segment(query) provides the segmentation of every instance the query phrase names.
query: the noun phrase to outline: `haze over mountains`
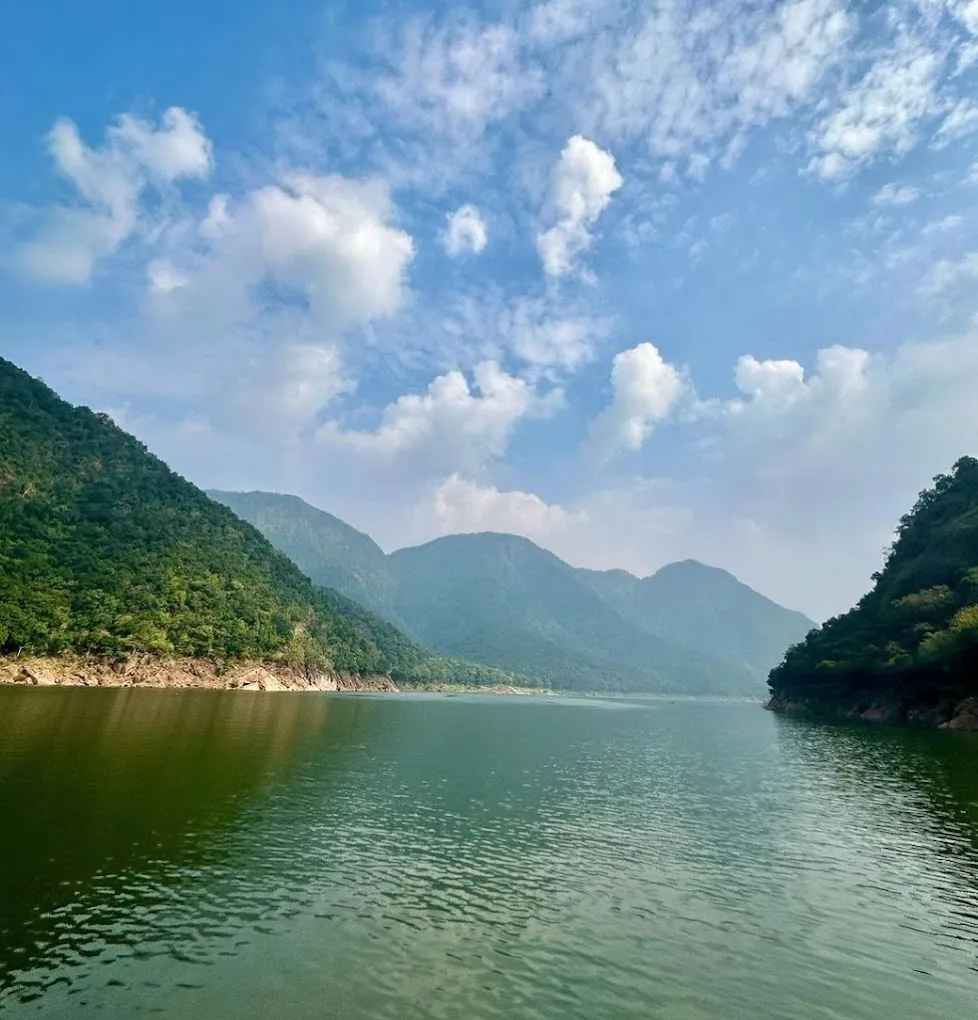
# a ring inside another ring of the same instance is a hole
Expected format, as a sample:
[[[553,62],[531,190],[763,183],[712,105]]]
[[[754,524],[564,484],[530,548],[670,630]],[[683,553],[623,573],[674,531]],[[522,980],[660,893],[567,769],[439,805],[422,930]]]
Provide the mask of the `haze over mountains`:
[[[803,639],[814,624],[806,616],[779,606],[723,571],[692,561],[671,564],[642,580],[624,571],[594,571],[575,568],[522,537],[492,533],[453,535],[387,555],[373,540],[336,517],[293,496],[261,492],[209,492],[258,529],[316,583],[331,587],[392,621],[433,650],[489,664],[563,688],[670,691],[696,693],[761,694],[768,672],[780,662],[788,646]]]

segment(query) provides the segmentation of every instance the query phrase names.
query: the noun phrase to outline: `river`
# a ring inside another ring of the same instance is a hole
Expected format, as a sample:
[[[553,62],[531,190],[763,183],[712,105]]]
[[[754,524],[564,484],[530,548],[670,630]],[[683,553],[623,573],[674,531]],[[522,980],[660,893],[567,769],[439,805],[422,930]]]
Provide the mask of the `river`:
[[[491,1020],[973,1020],[978,1014],[978,736],[824,724],[774,717],[756,705],[723,702],[427,695],[358,696],[181,691],[0,688],[0,1016],[59,1018],[357,1018]]]

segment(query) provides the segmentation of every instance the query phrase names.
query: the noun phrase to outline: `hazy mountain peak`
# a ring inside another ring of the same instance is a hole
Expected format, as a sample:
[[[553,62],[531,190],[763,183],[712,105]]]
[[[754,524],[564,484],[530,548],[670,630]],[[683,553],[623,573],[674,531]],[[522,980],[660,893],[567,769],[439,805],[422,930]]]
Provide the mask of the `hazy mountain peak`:
[[[812,622],[763,598],[725,571],[690,559],[667,565],[643,581],[624,570],[598,571],[575,568],[523,536],[491,531],[448,535],[385,555],[371,539],[324,511],[272,494],[215,494],[252,523],[315,580],[331,586],[392,619],[430,647],[544,679],[558,687],[688,691],[762,692],[765,675],[792,642],[802,639]]]

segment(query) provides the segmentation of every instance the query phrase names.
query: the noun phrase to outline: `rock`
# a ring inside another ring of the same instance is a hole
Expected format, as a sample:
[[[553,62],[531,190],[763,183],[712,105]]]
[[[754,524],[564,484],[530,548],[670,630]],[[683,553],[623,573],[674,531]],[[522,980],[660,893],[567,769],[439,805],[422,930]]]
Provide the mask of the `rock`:
[[[973,731],[978,731],[978,698],[969,698],[959,704],[951,718],[945,727],[952,730]]]

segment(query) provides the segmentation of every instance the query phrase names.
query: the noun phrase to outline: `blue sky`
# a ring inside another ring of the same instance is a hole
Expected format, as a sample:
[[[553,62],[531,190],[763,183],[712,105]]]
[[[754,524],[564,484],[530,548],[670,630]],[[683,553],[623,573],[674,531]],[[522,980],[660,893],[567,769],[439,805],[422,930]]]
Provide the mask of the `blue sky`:
[[[102,0],[87,5],[9,0],[0,54],[1,351],[75,401],[105,410],[199,485],[292,491],[339,515],[393,548],[457,530],[521,532],[577,564],[645,572],[687,555],[725,567],[771,596],[820,618],[846,608],[865,588],[899,516],[933,475],[978,446],[978,0],[903,0],[891,4],[578,0],[453,4],[281,2],[277,5],[178,0],[163,7]]]

